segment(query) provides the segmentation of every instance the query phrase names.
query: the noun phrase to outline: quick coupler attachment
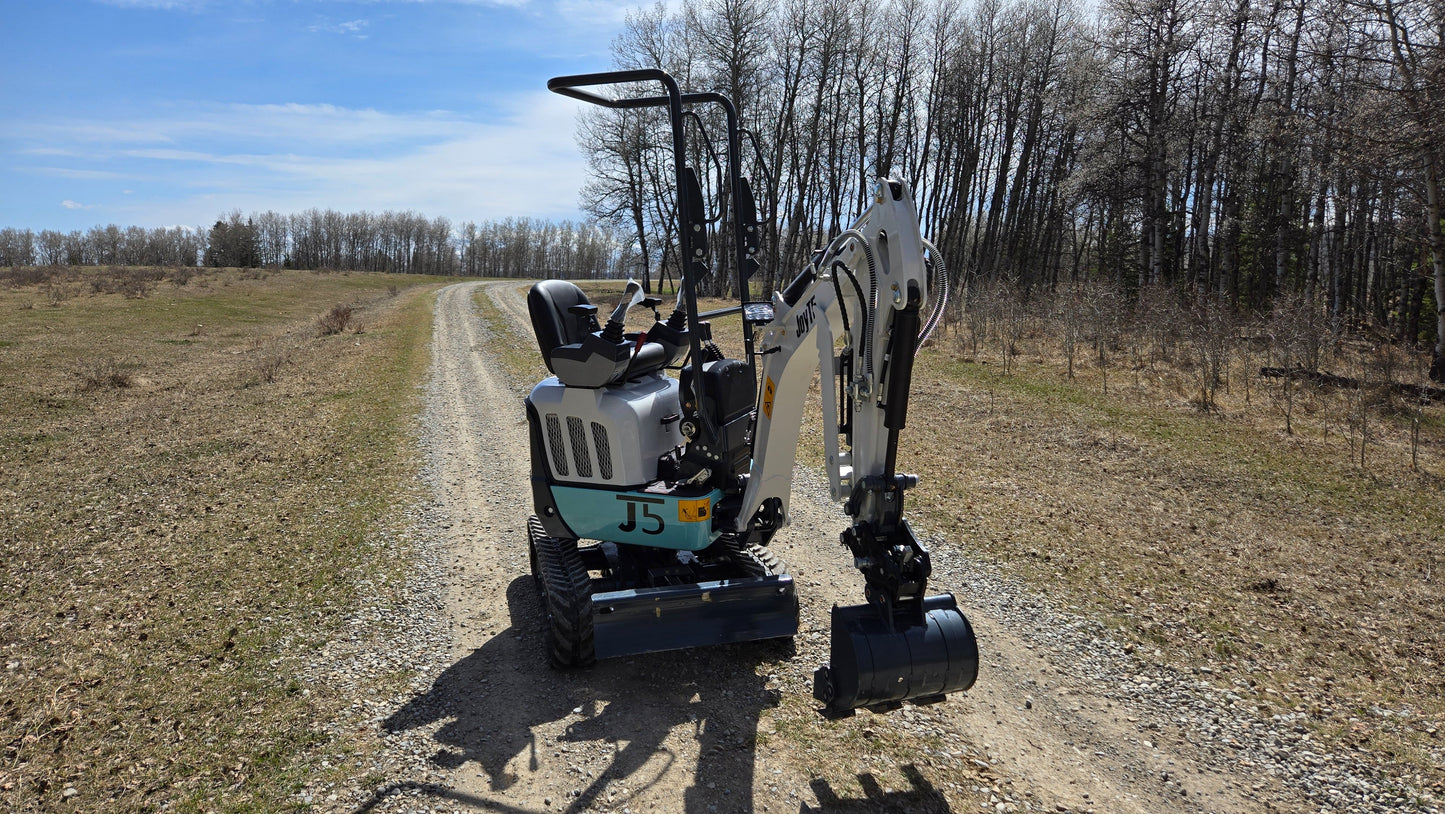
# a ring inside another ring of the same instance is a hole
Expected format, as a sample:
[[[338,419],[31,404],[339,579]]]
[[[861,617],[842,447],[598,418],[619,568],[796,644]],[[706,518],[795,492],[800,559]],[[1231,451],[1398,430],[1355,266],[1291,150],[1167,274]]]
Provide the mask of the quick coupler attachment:
[[[970,689],[977,677],[979,656],[976,639],[969,622],[950,593],[924,598],[924,624],[891,629],[874,605],[833,606],[830,663],[814,672],[814,697],[825,705],[824,713],[833,716],[848,715],[855,708],[893,705],[905,701],[935,699],[943,694]]]

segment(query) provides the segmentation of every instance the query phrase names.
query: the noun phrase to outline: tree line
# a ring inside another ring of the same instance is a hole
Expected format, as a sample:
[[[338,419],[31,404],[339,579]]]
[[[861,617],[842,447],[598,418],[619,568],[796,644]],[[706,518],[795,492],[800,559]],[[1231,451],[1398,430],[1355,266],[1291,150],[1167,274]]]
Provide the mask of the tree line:
[[[1445,233],[1441,206],[1445,109],[1445,4],[1430,0],[1078,0],[687,0],[632,13],[612,50],[616,68],[665,68],[688,90],[717,90],[732,97],[750,136],[747,165],[763,219],[763,287],[771,291],[864,207],[872,177],[888,173],[911,183],[928,236],[940,247],[957,285],[1005,280],[1027,291],[1078,282],[1105,283],[1130,295],[1163,284],[1192,300],[1216,299],[1231,310],[1261,311],[1286,294],[1323,309],[1336,331],[1362,326],[1401,341],[1437,344],[1433,377],[1445,380]],[[676,273],[670,156],[659,111],[585,109],[578,132],[592,172],[582,202],[592,216],[632,232],[633,251],[658,275]],[[723,193],[698,127],[689,127],[691,159],[706,188]],[[717,110],[698,109],[715,143],[723,131]],[[726,293],[732,281],[717,273],[706,284],[715,293]],[[728,257],[725,229],[712,256]]]
[[[183,227],[149,229],[135,226],[124,228],[112,224],[83,231],[60,232],[53,230],[32,231],[12,228],[0,229],[0,267],[10,267],[40,265],[47,266],[118,265],[195,266],[206,246],[205,237],[197,231]]]
[[[625,274],[627,247],[615,230],[586,223],[519,218],[465,223],[456,229],[447,218],[429,218],[413,212],[351,213],[312,209],[293,214],[229,212],[208,229],[99,226],[83,231],[0,229],[0,266],[71,265],[262,267],[504,277],[549,277],[594,278]]]

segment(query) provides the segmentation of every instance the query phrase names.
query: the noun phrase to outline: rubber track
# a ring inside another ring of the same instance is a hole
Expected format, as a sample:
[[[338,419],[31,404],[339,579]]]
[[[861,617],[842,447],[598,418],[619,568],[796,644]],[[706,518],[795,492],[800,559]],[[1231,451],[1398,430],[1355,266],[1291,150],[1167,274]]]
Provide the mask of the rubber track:
[[[549,657],[553,666],[560,669],[589,667],[595,663],[591,582],[574,540],[548,537],[536,516],[529,518],[528,534],[536,556],[537,572],[549,626]]]
[[[738,567],[744,571],[748,577],[760,577],[787,574],[787,564],[767,547],[753,544],[744,547],[731,538],[727,545],[730,557]]]

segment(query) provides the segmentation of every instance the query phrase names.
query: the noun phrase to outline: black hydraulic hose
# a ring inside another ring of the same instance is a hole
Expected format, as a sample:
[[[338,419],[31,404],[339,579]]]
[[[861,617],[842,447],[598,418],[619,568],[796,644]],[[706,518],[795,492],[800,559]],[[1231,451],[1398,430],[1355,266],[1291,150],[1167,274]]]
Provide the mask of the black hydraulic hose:
[[[740,133],[748,136],[752,144],[757,162],[756,166],[760,170],[767,185],[766,189],[771,195],[775,188],[773,176],[769,170],[758,138],[754,132],[745,128],[740,128]],[[773,208],[767,212],[764,220],[771,221],[776,215],[776,201],[767,201]]]
[[[711,102],[720,105],[725,113],[728,135],[728,186],[733,218],[735,262],[740,306],[745,306],[748,300],[748,274],[746,270],[749,258],[744,231],[746,226],[738,216],[738,208],[743,192],[743,181],[741,171],[741,130],[735,105],[726,95],[714,92],[684,94],[681,100],[686,103]],[[744,313],[743,334],[745,358],[757,377],[753,333],[748,325]]]
[[[687,110],[683,115],[696,123],[697,131],[716,172],[717,182],[718,187],[721,188],[723,181],[723,171],[722,164],[707,132],[706,127],[701,117],[693,111]],[[719,222],[724,213],[720,210],[709,218],[704,212],[699,214],[709,224]],[[696,94],[684,94],[684,102],[689,101],[689,97]]]
[[[846,272],[847,268],[846,264],[839,260],[835,260],[830,270],[836,298],[839,306],[841,318],[845,333],[850,332],[850,325],[847,310],[838,276],[838,270],[841,269]]]
[[[840,261],[835,261],[834,268],[842,268],[851,283],[860,306],[866,303],[863,291],[852,269]],[[872,329],[872,313],[866,308],[860,308],[861,314],[861,324],[860,329],[863,334],[871,337]],[[845,311],[845,331],[847,328]],[[841,307],[841,293],[839,294]]]
[[[860,347],[860,352],[864,360],[866,378],[871,382],[874,376],[872,346],[873,342],[871,314],[876,313],[877,303],[877,275],[875,259],[872,248],[863,234],[855,229],[848,229],[837,236],[829,246],[826,255],[836,255],[848,239],[856,240],[862,249],[868,266],[870,282],[867,306],[864,310],[867,324]]]
[[[869,304],[868,311],[870,315],[869,326],[870,330],[866,338],[866,349],[865,368],[867,377],[870,382],[874,380],[873,347],[874,339],[872,333],[872,315],[877,314],[878,302],[878,282],[876,268],[871,248],[865,240],[862,240],[869,268]]]

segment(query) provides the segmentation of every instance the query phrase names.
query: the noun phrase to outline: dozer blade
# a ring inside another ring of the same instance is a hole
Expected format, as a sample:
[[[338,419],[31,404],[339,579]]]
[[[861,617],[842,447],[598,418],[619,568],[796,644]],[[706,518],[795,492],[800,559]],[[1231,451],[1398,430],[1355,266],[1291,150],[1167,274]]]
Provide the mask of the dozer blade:
[[[791,575],[710,581],[676,586],[593,593],[595,652],[599,659],[699,646],[794,636],[798,629],[798,600]]]
[[[815,671],[814,697],[825,704],[827,715],[849,715],[854,708],[892,705],[908,700],[934,700],[947,693],[966,690],[974,684],[978,670],[978,647],[972,628],[951,593],[924,598],[925,624],[891,630],[874,605],[833,606],[830,664]]]

